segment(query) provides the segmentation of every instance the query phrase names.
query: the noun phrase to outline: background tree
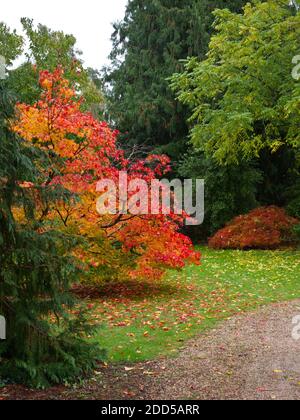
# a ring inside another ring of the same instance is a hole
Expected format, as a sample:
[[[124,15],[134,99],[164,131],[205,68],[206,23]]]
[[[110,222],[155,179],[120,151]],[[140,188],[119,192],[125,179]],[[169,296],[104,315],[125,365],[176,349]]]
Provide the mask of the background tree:
[[[245,162],[249,162],[262,172],[262,180],[254,185],[257,191],[256,199],[264,205],[273,204],[284,206],[297,193],[295,188],[290,188],[296,185],[299,178],[299,82],[292,78],[292,58],[299,53],[300,15],[284,1],[270,0],[247,5],[243,14],[235,14],[226,9],[214,12],[216,18],[215,27],[218,33],[212,37],[207,59],[201,62],[195,57],[186,61],[184,73],[174,75],[172,87],[177,93],[181,103],[190,107],[191,111],[190,116],[192,145],[199,155],[205,154],[217,167],[225,165],[235,172]],[[196,173],[198,177],[210,177],[203,168]],[[218,197],[222,196],[223,185],[220,186]],[[238,205],[234,211],[239,215],[240,209]],[[226,193],[231,194],[233,189],[229,189]],[[248,179],[255,180],[255,174]],[[243,213],[249,211],[245,206]],[[225,171],[220,167],[217,172]],[[207,202],[209,208],[213,203]]]
[[[39,85],[39,72],[43,70],[54,71],[59,65],[65,70],[65,76],[72,84],[76,84],[78,90],[81,92],[85,99],[82,105],[83,109],[90,110],[98,117],[102,116],[103,112],[103,96],[101,92],[101,86],[100,75],[94,70],[89,68],[85,68],[81,59],[81,52],[76,49],[76,38],[72,35],[65,34],[61,31],[53,31],[47,27],[40,24],[35,28],[32,19],[23,18],[21,21],[25,35],[23,40],[15,31],[10,31],[4,24],[0,24],[0,55],[4,56],[9,66],[17,57],[24,53],[25,45],[29,45],[25,55],[25,62],[16,68],[10,71],[9,87],[17,93],[19,102],[34,103],[39,97],[41,92]]]
[[[300,14],[295,15],[290,7],[280,0],[270,0],[252,5],[248,4],[243,15],[235,14],[225,10],[215,12],[216,18],[215,26],[218,32],[211,40],[208,59],[202,62],[195,58],[188,60],[186,64],[186,72],[173,76],[173,88],[177,91],[181,102],[190,106],[193,111],[190,121],[194,123],[192,131],[192,142],[197,149],[202,149],[222,163],[236,163],[242,160],[259,156],[262,150],[270,150],[273,154],[286,146],[298,147],[300,139],[299,128],[299,83],[292,78],[293,57],[299,53]]]
[[[213,17],[211,12],[216,6],[229,7],[239,11],[245,1],[238,1],[174,0],[130,0],[127,6],[126,13],[123,21],[114,25],[115,32],[112,36],[113,48],[110,56],[112,63],[111,67],[107,69],[105,74],[108,114],[111,120],[122,134],[123,144],[134,144],[147,145],[152,149],[157,146],[163,146],[159,150],[176,159],[185,151],[188,130],[186,120],[186,107],[175,101],[167,80],[173,73],[178,72],[183,68],[179,60],[192,56],[203,59],[207,50]]]

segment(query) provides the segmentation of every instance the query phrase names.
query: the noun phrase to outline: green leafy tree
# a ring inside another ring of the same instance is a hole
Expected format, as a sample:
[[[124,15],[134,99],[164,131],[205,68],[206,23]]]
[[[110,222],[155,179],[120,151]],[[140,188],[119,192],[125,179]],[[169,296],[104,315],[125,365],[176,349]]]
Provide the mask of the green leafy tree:
[[[87,337],[92,330],[86,321],[85,316],[71,296],[69,290],[79,273],[76,262],[69,255],[75,243],[74,238],[56,232],[54,227],[45,224],[36,218],[35,208],[38,203],[47,207],[47,203],[56,200],[71,200],[69,192],[58,188],[44,186],[40,188],[31,187],[36,183],[47,160],[43,153],[27,146],[11,132],[10,125],[14,110],[14,105],[6,86],[7,81],[0,81],[0,313],[7,320],[7,339],[0,342],[0,376],[2,381],[7,380],[39,387],[44,387],[50,384],[77,379],[94,368],[96,358],[101,356],[96,347],[87,342]],[[72,315],[76,309],[77,315]]]
[[[106,69],[105,77],[107,89],[108,113],[112,121],[121,132],[123,143],[146,145],[151,147],[162,146],[160,151],[168,153],[171,157],[177,159],[185,149],[185,141],[188,131],[186,120],[187,116],[186,107],[175,101],[174,96],[169,87],[168,79],[175,72],[182,71],[182,65],[179,60],[184,59],[189,56],[196,56],[202,60],[206,53],[211,31],[212,16],[211,12],[217,5],[229,7],[239,10],[244,1],[235,1],[227,2],[223,1],[189,0],[129,0],[124,20],[114,26],[115,31],[112,37],[113,49],[110,56],[112,63],[111,68]]]
[[[201,61],[196,57],[188,59],[185,64],[185,71],[173,76],[172,87],[178,94],[180,102],[190,107],[191,140],[194,148],[185,159],[180,170],[187,176],[206,178],[206,224],[209,232],[213,232],[234,216],[246,212],[257,204],[268,205],[274,204],[284,206],[291,200],[290,208],[299,208],[299,159],[298,155],[299,135],[299,84],[292,76],[292,58],[300,52],[299,35],[299,13],[286,2],[270,0],[266,2],[259,1],[247,5],[243,14],[232,13],[227,10],[214,11],[217,34],[212,37],[207,60]]]
[[[94,70],[84,68],[81,58],[81,52],[76,49],[76,38],[72,35],[65,34],[61,31],[53,31],[47,27],[40,24],[35,28],[32,19],[23,18],[21,21],[28,46],[28,51],[26,54],[26,62],[11,72],[10,83],[11,89],[18,93],[18,99],[22,102],[33,104],[39,97],[40,93],[38,81],[39,70],[47,70],[52,71],[60,65],[65,71],[65,77],[73,83],[81,93],[85,99],[84,108],[93,111],[97,117],[103,114],[103,96],[101,92],[100,81],[100,75]],[[6,36],[4,44],[8,47],[11,38],[17,44],[18,37],[14,32],[10,37]]]
[[[212,38],[207,59],[201,62],[196,58],[187,59],[184,72],[173,76],[172,88],[177,92],[181,103],[189,106],[193,110],[189,121],[194,125],[191,132],[192,142],[196,150],[202,150],[222,164],[237,163],[244,159],[258,158],[264,149],[275,153],[286,146],[298,149],[300,142],[299,126],[300,120],[299,101],[300,83],[292,77],[293,57],[300,54],[300,14],[286,2],[281,0],[269,0],[265,2],[257,1],[252,5],[248,3],[243,14],[235,14],[227,10],[219,10],[214,13],[216,17],[215,26],[218,33]]]
[[[8,66],[19,56],[20,56],[23,50],[23,38],[16,33],[16,31],[12,31],[2,22],[0,22],[0,56],[4,57]]]

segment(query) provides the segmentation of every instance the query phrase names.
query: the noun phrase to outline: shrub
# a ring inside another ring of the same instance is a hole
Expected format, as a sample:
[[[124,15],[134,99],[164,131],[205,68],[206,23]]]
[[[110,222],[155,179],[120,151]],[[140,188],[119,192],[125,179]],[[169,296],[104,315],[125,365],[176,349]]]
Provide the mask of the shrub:
[[[207,238],[218,230],[223,227],[226,222],[239,214],[247,213],[259,205],[256,199],[258,183],[262,181],[262,173],[256,168],[254,164],[246,163],[235,165],[220,166],[217,162],[212,159],[206,158],[203,153],[192,152],[186,155],[185,159],[181,164],[179,168],[180,175],[185,178],[201,179],[205,179],[205,215],[204,222],[199,233],[195,239],[197,241],[200,239]],[[194,227],[189,231],[195,231]]]
[[[227,226],[216,233],[209,241],[209,246],[216,249],[273,249],[289,243],[294,242],[296,238],[293,232],[293,228],[299,223],[298,219],[288,216],[285,210],[274,206],[255,209],[246,215],[239,216],[232,220]]]

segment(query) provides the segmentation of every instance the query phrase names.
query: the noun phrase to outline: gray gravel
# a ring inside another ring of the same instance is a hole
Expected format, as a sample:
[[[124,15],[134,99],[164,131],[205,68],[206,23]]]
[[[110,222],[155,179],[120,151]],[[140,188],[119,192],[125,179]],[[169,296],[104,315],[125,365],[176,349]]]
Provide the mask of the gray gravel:
[[[294,327],[292,323],[293,317],[300,315],[300,300],[292,302],[267,306],[254,313],[250,313],[235,317],[220,324],[218,328],[207,333],[190,342],[188,347],[175,360],[161,361],[151,368],[161,373],[152,381],[146,392],[148,398],[159,399],[219,399],[260,400],[264,399],[273,400],[300,400],[300,342],[292,338],[292,332]]]

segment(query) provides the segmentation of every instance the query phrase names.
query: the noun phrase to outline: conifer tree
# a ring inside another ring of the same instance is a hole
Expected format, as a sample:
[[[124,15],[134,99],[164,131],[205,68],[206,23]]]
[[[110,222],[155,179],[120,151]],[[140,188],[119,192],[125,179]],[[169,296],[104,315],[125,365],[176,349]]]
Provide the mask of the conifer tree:
[[[176,101],[169,87],[168,78],[182,69],[181,59],[185,59],[189,56],[196,56],[201,59],[205,57],[212,28],[213,17],[212,12],[216,7],[228,7],[239,12],[245,0],[226,1],[188,0],[129,0],[124,20],[114,26],[115,31],[112,36],[113,48],[110,56],[112,63],[111,68],[106,69],[105,79],[107,84],[108,112],[112,121],[121,132],[124,144],[133,144],[146,145],[152,148],[156,146],[164,146],[160,151],[168,153],[171,157],[176,159],[186,148],[185,140],[187,136],[188,130],[186,121],[187,115],[185,107]]]
[[[0,315],[5,317],[7,325],[6,340],[0,342],[0,379],[41,387],[80,377],[93,368],[97,350],[86,341],[86,337],[91,331],[85,320],[84,313],[78,309],[78,315],[71,316],[75,303],[69,292],[70,285],[78,272],[75,261],[68,256],[74,244],[74,239],[56,232],[54,228],[41,223],[35,216],[35,205],[53,200],[67,200],[71,198],[69,192],[44,186],[40,189],[34,186],[46,161],[42,152],[23,145],[22,141],[11,132],[10,127],[14,112],[14,105],[11,97],[6,88],[6,81],[0,81]]]

